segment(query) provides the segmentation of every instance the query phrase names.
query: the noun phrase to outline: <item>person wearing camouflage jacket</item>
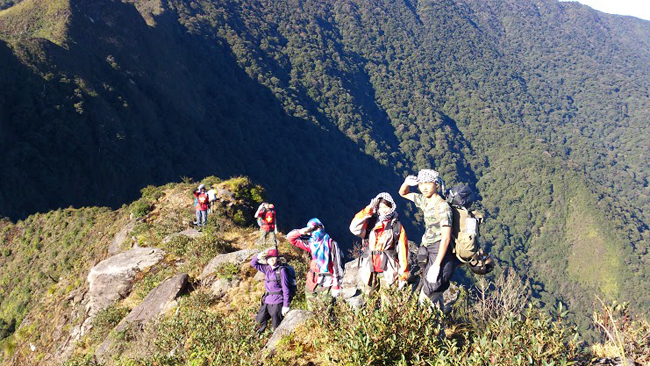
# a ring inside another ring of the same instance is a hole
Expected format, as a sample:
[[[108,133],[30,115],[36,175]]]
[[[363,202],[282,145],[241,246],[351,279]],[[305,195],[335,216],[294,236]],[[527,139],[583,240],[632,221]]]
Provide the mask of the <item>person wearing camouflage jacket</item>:
[[[399,193],[402,197],[414,202],[416,206],[423,211],[426,228],[418,253],[418,261],[424,269],[422,279],[423,283],[421,287],[420,302],[424,301],[428,298],[433,305],[442,306],[442,295],[449,287],[451,278],[455,268],[455,262],[451,244],[452,211],[449,205],[444,199],[439,192],[444,192],[444,183],[437,170],[425,169],[419,172],[417,177],[409,175],[399,189]],[[421,193],[410,192],[410,186],[417,186]]]

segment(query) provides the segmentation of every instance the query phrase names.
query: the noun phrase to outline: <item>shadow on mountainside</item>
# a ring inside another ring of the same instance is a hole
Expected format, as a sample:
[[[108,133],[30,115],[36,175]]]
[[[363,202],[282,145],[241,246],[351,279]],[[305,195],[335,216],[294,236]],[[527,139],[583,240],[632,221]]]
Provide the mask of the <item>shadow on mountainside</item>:
[[[335,235],[348,236],[347,223],[360,207],[348,204],[367,201],[382,189],[397,189],[402,180],[391,169],[378,163],[332,125],[317,126],[310,121],[288,115],[269,89],[250,78],[238,63],[225,41],[192,34],[178,23],[176,14],[168,11],[155,18],[156,26],[150,28],[133,5],[104,1],[90,4],[73,1],[68,49],[43,40],[27,41],[16,47],[16,54],[39,71],[27,67],[4,46],[1,50],[7,75],[1,92],[4,117],[0,126],[3,144],[0,213],[16,220],[35,212],[68,206],[119,206],[136,198],[143,186],[179,180],[183,176],[199,178],[209,175],[225,177],[243,174],[264,185],[278,209],[282,230],[304,225],[311,217],[318,216],[325,222],[340,225],[328,228]],[[382,188],[374,184],[380,179]]]

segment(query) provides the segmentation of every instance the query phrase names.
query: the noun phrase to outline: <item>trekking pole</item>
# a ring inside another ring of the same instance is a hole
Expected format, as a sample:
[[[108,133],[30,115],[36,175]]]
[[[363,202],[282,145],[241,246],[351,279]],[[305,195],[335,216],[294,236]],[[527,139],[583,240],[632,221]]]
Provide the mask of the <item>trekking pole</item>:
[[[275,248],[278,253],[279,253],[278,248],[278,241],[277,237],[278,233],[277,226],[277,219],[273,219],[275,220],[274,231],[274,238]]]

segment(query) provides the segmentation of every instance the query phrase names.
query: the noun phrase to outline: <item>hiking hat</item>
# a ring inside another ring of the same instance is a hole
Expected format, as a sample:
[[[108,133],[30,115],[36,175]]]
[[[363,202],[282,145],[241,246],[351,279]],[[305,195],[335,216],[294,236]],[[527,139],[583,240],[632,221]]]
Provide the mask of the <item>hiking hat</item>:
[[[432,169],[423,169],[418,172],[418,183],[436,183],[440,189],[441,196],[445,194],[445,186],[444,182],[442,178],[438,172]]]
[[[205,189],[205,185],[204,184],[200,184],[198,187],[199,190],[204,189]]]
[[[440,175],[437,171],[430,169],[423,169],[418,172],[418,183],[435,183],[437,182]]]
[[[279,257],[278,251],[275,249],[269,249],[267,253],[267,257]]]

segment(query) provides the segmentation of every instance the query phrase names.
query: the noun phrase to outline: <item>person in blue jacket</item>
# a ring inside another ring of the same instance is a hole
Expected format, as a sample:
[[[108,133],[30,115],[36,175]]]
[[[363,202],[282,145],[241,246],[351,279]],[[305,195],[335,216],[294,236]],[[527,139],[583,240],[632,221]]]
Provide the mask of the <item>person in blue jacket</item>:
[[[253,257],[251,264],[255,269],[265,274],[265,293],[263,298],[261,307],[257,315],[256,320],[260,325],[257,331],[260,335],[266,329],[268,320],[272,321],[273,330],[277,328],[285,315],[289,312],[290,295],[289,278],[286,267],[278,265],[278,251],[272,248],[267,251],[260,252],[257,256]]]

